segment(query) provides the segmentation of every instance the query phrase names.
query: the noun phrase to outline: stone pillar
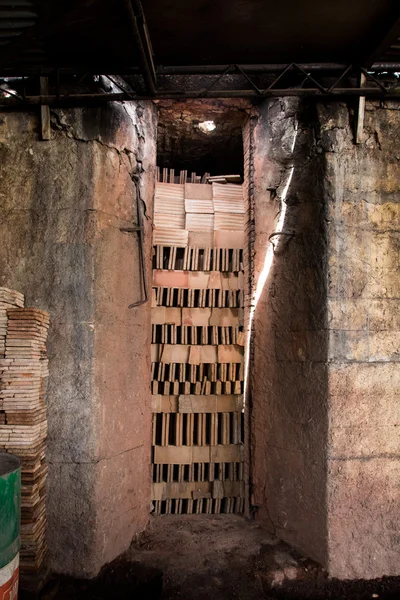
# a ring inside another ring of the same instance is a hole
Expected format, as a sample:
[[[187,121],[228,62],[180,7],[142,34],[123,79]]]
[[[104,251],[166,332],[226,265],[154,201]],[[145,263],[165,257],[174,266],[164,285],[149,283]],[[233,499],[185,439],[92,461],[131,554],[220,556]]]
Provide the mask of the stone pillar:
[[[150,374],[150,302],[132,310],[127,306],[143,297],[137,233],[121,233],[120,227],[136,225],[138,195],[145,213],[151,216],[154,181],[156,126],[152,104],[125,103],[100,108],[52,111],[52,139],[48,142],[39,141],[37,115],[21,113],[2,113],[0,120],[0,237],[0,284],[24,292],[28,304],[48,310],[51,316],[49,339],[50,376],[47,401],[49,428],[48,447],[49,481],[47,511],[51,565],[55,571],[78,576],[94,576],[102,566],[127,548],[133,536],[144,529],[150,509],[150,441],[151,419]],[[148,287],[151,280],[151,225],[145,215],[145,260]]]
[[[253,176],[253,222],[248,225],[254,233],[252,251],[254,322],[249,408],[252,432],[251,459],[252,503],[257,517],[270,526],[278,536],[327,567],[331,576],[343,578],[368,578],[400,574],[398,512],[400,507],[399,396],[399,339],[400,121],[399,104],[382,107],[367,102],[364,140],[360,146],[354,145],[352,115],[348,106],[338,103],[320,105],[289,99],[271,100],[258,107],[250,136]]]

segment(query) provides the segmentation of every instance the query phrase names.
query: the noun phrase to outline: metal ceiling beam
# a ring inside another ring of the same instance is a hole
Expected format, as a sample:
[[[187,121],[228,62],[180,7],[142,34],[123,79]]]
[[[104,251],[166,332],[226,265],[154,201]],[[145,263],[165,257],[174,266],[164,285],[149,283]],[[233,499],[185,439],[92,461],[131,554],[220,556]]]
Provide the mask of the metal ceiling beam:
[[[314,97],[320,100],[336,98],[345,98],[363,95],[368,98],[400,99],[400,86],[385,93],[378,87],[357,87],[355,88],[336,88],[327,93],[322,93],[319,88],[276,88],[268,90],[260,96],[254,89],[236,90],[211,90],[201,96],[198,91],[182,92],[175,90],[167,92],[157,92],[156,98],[161,99],[212,98],[237,98],[262,99],[270,97],[298,96],[305,97]],[[151,95],[137,95],[132,98],[132,94],[124,93],[83,93],[77,94],[34,96],[28,96],[20,99],[12,97],[0,97],[0,107],[23,108],[27,106],[45,104],[51,106],[59,106],[101,104],[112,101],[148,100],[155,99]]]
[[[116,66],[115,64],[89,65],[82,63],[78,65],[71,65],[67,67],[41,66],[12,67],[0,68],[0,77],[14,77],[44,75],[50,76],[55,73],[72,75],[84,72],[93,75],[105,75],[110,73],[122,76],[138,75],[142,71],[137,67]],[[157,67],[156,72],[159,76],[168,75],[219,75],[224,73],[230,65],[202,65],[182,66],[178,65]],[[298,63],[299,68],[314,73],[319,72],[329,74],[344,70],[349,65],[338,63]],[[280,72],[288,65],[284,64],[266,64],[244,65],[238,64],[237,66],[248,74],[263,75]],[[375,62],[369,70],[376,72],[384,72],[391,73],[400,71],[400,63],[390,62]]]
[[[139,56],[140,69],[146,84],[147,91],[153,97],[156,93],[156,75],[152,57],[152,49],[142,8],[139,0],[126,0],[122,0],[126,10],[134,40]],[[133,6],[134,2],[135,10]]]
[[[386,33],[384,34],[376,48],[373,49],[367,59],[363,63],[366,68],[371,68],[374,63],[380,60],[384,60],[385,54],[390,48],[400,37],[400,13],[397,19]]]

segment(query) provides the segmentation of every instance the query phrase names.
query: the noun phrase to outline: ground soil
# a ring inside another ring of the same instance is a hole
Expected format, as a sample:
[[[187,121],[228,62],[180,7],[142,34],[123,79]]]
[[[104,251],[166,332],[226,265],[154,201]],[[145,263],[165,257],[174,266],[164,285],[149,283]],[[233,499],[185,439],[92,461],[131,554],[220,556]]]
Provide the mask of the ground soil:
[[[153,518],[147,531],[134,543],[125,555],[104,568],[97,579],[90,581],[78,581],[67,578],[61,579],[56,600],[122,600],[135,599],[156,600],[315,600],[400,600],[400,578],[387,578],[371,581],[342,582],[330,579],[323,569],[305,557],[292,550],[256,523],[234,515],[222,515],[214,516],[193,515],[189,516],[169,516]]]

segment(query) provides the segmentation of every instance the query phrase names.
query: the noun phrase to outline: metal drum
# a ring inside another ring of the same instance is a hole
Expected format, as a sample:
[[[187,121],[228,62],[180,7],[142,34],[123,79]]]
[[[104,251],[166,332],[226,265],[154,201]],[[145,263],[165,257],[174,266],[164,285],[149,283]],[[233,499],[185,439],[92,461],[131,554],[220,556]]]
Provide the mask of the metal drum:
[[[20,520],[21,478],[20,461],[16,456],[5,453],[0,453],[0,600],[16,600],[18,593],[19,552],[20,548]]]

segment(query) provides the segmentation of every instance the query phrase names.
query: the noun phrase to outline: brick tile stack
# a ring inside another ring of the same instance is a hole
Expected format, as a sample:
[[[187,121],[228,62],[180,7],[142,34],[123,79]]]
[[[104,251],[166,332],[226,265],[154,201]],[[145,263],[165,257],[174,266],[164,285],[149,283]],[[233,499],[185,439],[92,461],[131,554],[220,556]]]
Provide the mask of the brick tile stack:
[[[153,483],[152,496],[155,514],[243,513],[245,495],[243,421],[244,350],[243,296],[244,292],[243,257],[246,205],[242,186],[228,183],[200,183],[193,173],[189,184],[186,171],[177,178],[173,169],[163,171],[163,181],[157,180],[154,207],[152,313],[152,337]]]
[[[20,577],[21,588],[34,592],[38,591],[47,574],[46,563],[47,552],[46,537],[45,489],[47,470],[45,462],[45,444],[47,429],[45,394],[45,381],[48,374],[48,362],[46,354],[46,342],[50,316],[44,311],[33,308],[24,308],[24,298],[22,294],[0,287],[0,451],[5,451],[17,455],[21,460],[22,481]]]

